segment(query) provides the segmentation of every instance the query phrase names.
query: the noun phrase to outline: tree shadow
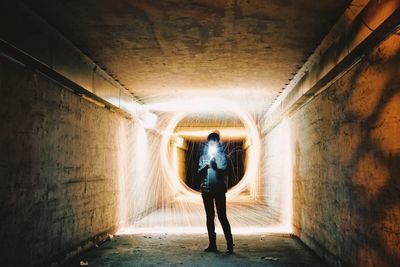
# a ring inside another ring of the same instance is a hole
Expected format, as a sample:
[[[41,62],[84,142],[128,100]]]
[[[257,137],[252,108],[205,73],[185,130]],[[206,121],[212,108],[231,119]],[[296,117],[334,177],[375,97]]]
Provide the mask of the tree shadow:
[[[398,131],[400,122],[400,71],[400,40],[397,35],[393,35],[377,47],[362,61],[317,98],[308,104],[315,106],[309,109],[328,109],[328,116],[321,121],[315,121],[320,127],[320,131],[315,133],[324,144],[318,144],[319,155],[329,161],[329,166],[318,166],[328,171],[322,175],[326,175],[329,181],[337,183],[335,199],[336,206],[325,206],[325,208],[336,208],[338,219],[332,218],[338,224],[337,235],[330,238],[330,242],[335,239],[337,248],[338,265],[365,266],[396,266],[400,261],[400,232],[399,228],[400,208],[400,151]],[[301,162],[300,155],[305,155],[308,159],[311,150],[296,139],[295,150],[295,165],[293,171],[294,177],[301,180]],[[300,184],[295,184],[294,196],[308,193]],[[340,177],[331,177],[337,173]],[[307,121],[309,127],[313,122]],[[296,216],[301,216],[301,210]],[[321,111],[321,118],[325,111]],[[325,130],[327,126],[330,130]]]

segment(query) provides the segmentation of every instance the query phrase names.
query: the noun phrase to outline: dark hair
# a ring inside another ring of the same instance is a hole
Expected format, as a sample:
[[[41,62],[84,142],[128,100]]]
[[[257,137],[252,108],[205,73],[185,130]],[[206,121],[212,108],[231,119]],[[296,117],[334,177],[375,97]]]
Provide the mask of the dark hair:
[[[218,132],[216,131],[212,132],[212,133],[208,135],[207,140],[208,141],[212,140],[215,141],[219,142],[220,141],[220,137]]]

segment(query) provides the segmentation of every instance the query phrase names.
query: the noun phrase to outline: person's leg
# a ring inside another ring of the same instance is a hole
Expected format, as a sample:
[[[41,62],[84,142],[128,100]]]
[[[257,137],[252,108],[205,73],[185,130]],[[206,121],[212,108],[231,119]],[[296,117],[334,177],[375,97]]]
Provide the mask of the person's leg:
[[[227,243],[227,253],[233,253],[233,248],[234,244],[233,243],[233,238],[231,232],[231,228],[228,220],[226,214],[226,200],[225,193],[220,193],[215,195],[215,201],[217,210],[218,218],[221,224]]]
[[[209,240],[209,247],[204,250],[207,252],[217,251],[216,240],[215,226],[214,219],[215,215],[214,206],[214,194],[210,193],[202,193],[202,196],[205,209],[206,213],[206,221]]]

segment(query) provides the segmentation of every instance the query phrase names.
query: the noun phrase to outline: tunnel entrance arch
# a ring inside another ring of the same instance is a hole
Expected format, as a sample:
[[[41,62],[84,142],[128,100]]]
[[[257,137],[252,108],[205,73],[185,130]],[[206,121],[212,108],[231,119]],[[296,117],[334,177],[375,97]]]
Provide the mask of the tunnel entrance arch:
[[[227,157],[227,165],[225,179],[225,183],[228,190],[238,184],[243,177],[246,165],[245,159],[249,149],[248,142],[248,132],[239,118],[235,115],[228,113],[197,113],[193,113],[184,117],[177,125],[174,131],[174,137],[171,143],[173,147],[172,148],[176,154],[173,163],[181,181],[186,185],[192,189],[199,192],[202,181],[202,177],[198,177],[198,170],[200,158],[207,146],[207,136],[216,130],[220,132],[221,149]]]

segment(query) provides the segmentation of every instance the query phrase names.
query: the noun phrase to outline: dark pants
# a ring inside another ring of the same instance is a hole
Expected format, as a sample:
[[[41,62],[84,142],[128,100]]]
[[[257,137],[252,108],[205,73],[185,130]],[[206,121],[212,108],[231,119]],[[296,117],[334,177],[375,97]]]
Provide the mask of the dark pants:
[[[210,243],[215,241],[215,226],[214,219],[215,215],[214,206],[214,201],[217,211],[218,218],[223,229],[224,234],[227,242],[228,247],[233,246],[233,243],[230,225],[226,215],[226,201],[225,192],[219,193],[202,193],[203,203],[204,203],[207,219],[207,226],[208,234],[210,239]]]

